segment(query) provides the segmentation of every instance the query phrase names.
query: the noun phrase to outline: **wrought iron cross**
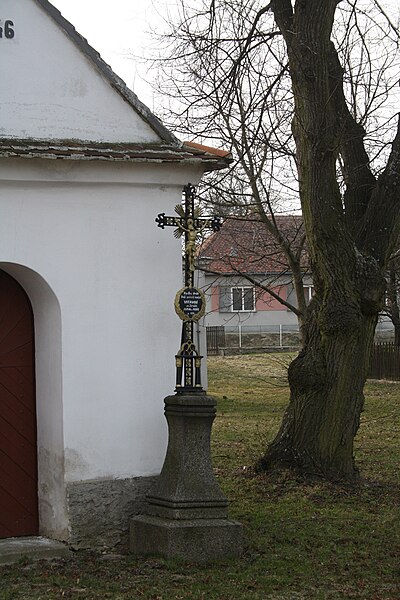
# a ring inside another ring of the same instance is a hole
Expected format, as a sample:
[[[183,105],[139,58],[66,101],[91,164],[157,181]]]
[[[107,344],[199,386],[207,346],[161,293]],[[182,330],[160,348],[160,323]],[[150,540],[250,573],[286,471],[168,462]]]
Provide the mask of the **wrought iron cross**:
[[[190,183],[183,188],[183,202],[175,207],[176,216],[166,216],[165,213],[160,213],[155,220],[160,228],[171,226],[176,228],[174,234],[178,238],[184,236],[185,263],[184,276],[185,287],[177,295],[175,302],[175,310],[183,321],[182,326],[181,346],[176,358],[176,391],[181,393],[198,391],[202,391],[201,378],[201,357],[195,345],[193,333],[194,329],[194,322],[204,314],[205,300],[203,292],[194,288],[194,280],[196,245],[197,237],[206,229],[210,229],[215,232],[219,231],[222,225],[220,218],[215,216],[206,218],[201,217],[201,212],[199,208],[195,208],[195,188]],[[182,386],[182,375],[184,375],[184,380]]]

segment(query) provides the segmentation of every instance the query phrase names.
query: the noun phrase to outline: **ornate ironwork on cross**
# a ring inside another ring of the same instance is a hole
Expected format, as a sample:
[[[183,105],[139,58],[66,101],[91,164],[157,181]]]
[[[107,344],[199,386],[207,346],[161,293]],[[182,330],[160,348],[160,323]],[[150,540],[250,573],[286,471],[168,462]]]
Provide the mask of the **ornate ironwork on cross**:
[[[183,202],[175,207],[176,216],[166,216],[165,213],[160,213],[155,220],[158,226],[163,229],[170,226],[175,227],[174,236],[178,238],[184,237],[185,263],[184,275],[185,287],[178,292],[175,299],[175,310],[183,322],[180,350],[175,357],[176,361],[176,392],[183,393],[203,391],[201,383],[201,357],[196,347],[193,334],[194,330],[194,322],[198,321],[205,313],[205,299],[204,294],[201,290],[194,287],[194,279],[196,248],[196,242],[201,233],[207,229],[218,232],[222,225],[220,217],[215,216],[209,217],[202,217],[200,208],[195,206],[195,199],[196,191],[194,186],[189,183],[183,189]]]

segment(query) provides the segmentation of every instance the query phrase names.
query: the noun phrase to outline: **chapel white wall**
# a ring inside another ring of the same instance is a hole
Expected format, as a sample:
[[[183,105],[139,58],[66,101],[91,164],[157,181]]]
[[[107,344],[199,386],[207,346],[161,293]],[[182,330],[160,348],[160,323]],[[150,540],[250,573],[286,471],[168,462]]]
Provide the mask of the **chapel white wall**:
[[[125,478],[157,474],[162,466],[167,440],[166,422],[163,413],[163,398],[174,389],[174,357],[180,343],[180,322],[173,310],[174,293],[181,287],[181,247],[172,234],[172,229],[160,230],[153,221],[159,212],[171,213],[180,200],[182,187],[189,181],[196,184],[201,174],[202,167],[137,165],[108,163],[9,159],[0,161],[0,262],[21,265],[40,275],[52,291],[60,307],[62,353],[60,347],[62,372],[56,385],[61,385],[62,403],[59,408],[62,430],[59,434],[64,452],[64,483],[109,478]],[[38,399],[42,410],[52,403],[48,390],[46,400]],[[39,379],[45,381],[43,372]]]

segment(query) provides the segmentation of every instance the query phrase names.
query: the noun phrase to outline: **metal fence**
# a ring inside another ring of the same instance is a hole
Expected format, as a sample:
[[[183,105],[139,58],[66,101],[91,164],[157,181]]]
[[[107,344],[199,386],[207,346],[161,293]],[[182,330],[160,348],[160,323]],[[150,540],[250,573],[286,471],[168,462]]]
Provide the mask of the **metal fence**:
[[[400,381],[400,347],[395,345],[393,342],[385,342],[381,343],[375,343],[373,350],[369,375],[370,378],[377,379],[386,379],[396,381]]]
[[[245,325],[218,327],[207,327],[207,351],[209,355],[223,353],[227,353],[270,350],[295,349],[299,348],[299,331],[297,325],[284,325],[259,326],[249,326]]]
[[[222,326],[211,326],[206,328],[207,344],[207,355],[217,355],[224,349],[226,345],[225,334],[225,328]]]
[[[224,326],[207,327],[207,355],[229,354],[276,350],[295,350],[299,348],[299,331],[297,325],[250,326],[240,325],[238,326]],[[369,378],[378,379],[386,379],[400,382],[400,347],[390,342],[375,342],[373,350],[369,374]]]

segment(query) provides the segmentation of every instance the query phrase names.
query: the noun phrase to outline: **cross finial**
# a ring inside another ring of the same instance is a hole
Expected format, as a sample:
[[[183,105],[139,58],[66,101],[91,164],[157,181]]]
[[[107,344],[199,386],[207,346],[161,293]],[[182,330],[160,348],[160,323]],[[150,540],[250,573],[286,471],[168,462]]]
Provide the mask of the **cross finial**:
[[[159,227],[163,229],[167,226],[172,226],[176,228],[174,233],[175,237],[179,238],[184,234],[185,244],[185,285],[189,286],[193,286],[193,274],[195,270],[195,265],[196,243],[198,237],[205,229],[209,229],[215,232],[221,228],[221,222],[220,218],[216,216],[208,217],[202,217],[202,213],[200,208],[195,208],[194,203],[196,192],[194,186],[189,183],[183,189],[183,204],[178,204],[175,208],[176,216],[166,216],[165,213],[160,213],[155,220]]]

